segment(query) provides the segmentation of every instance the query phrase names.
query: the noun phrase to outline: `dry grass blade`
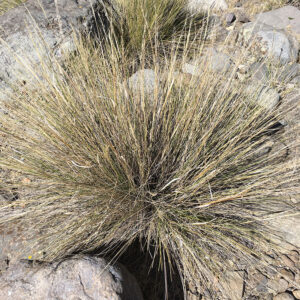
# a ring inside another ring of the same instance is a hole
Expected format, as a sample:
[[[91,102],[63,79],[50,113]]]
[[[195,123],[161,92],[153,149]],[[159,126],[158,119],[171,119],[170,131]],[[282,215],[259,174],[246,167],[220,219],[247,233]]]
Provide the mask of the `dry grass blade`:
[[[194,286],[201,290],[207,288],[213,292],[226,287],[216,280],[232,262],[255,263],[259,269],[268,261],[267,251],[275,247],[275,232],[264,223],[264,218],[276,213],[294,212],[287,199],[289,193],[298,194],[299,173],[297,160],[292,163],[280,157],[280,151],[269,155],[262,151],[272,127],[280,117],[276,111],[267,111],[256,103],[257,95],[245,92],[244,86],[234,83],[233,75],[225,80],[223,75],[211,74],[204,64],[202,76],[184,80],[175,71],[178,67],[178,47],[174,46],[162,63],[159,43],[153,46],[150,61],[154,62],[155,82],[150,94],[143,82],[143,70],[135,88],[127,82],[132,70],[144,69],[149,60],[149,49],[142,52],[136,61],[121,55],[114,42],[98,48],[86,42],[78,42],[77,53],[65,62],[64,68],[55,63],[52,70],[45,70],[34,89],[16,89],[16,93],[6,107],[7,113],[0,116],[0,131],[3,137],[0,167],[14,170],[32,179],[28,182],[5,182],[3,189],[17,188],[22,196],[8,203],[1,202],[0,223],[8,227],[25,226],[31,232],[39,232],[31,246],[34,256],[49,260],[59,259],[76,252],[85,252],[103,249],[103,253],[114,251],[118,255],[135,241],[139,241],[153,256],[159,258],[162,269],[175,264],[180,273],[184,289]],[[184,62],[188,54],[179,55]]]

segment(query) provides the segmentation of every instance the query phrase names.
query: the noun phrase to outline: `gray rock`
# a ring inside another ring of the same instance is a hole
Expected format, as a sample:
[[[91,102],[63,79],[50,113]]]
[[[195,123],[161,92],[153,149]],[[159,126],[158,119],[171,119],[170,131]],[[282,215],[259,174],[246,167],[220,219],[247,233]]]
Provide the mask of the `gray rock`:
[[[281,293],[277,295],[272,299],[275,300],[294,300],[294,298],[291,294],[285,293]]]
[[[227,271],[225,275],[226,281],[226,286],[228,289],[228,291],[226,291],[231,300],[238,300],[242,299],[243,294],[244,282],[244,271]]]
[[[74,51],[74,43],[71,35],[72,27],[77,31],[85,30],[90,31],[94,30],[94,16],[92,8],[93,6],[97,15],[96,5],[98,1],[96,0],[87,1],[83,0],[57,0],[58,6],[54,6],[56,1],[42,0],[28,0],[25,4],[10,10],[4,14],[0,16],[0,36],[4,42],[0,44],[0,86],[2,94],[0,92],[0,98],[6,99],[6,92],[10,91],[9,85],[18,82],[34,83],[36,79],[32,74],[32,70],[37,74],[42,68],[40,62],[43,61],[47,62],[53,58],[62,58],[63,52]]]
[[[266,64],[265,63],[256,62],[252,64],[251,64],[249,68],[248,73],[253,81],[254,80],[255,80],[259,82],[263,82],[265,83],[269,81],[269,70]]]
[[[1,279],[0,300],[18,300],[29,299],[34,300],[47,299],[45,300],[65,299],[100,300],[98,299],[117,300],[142,300],[143,296],[135,279],[123,266],[119,265],[107,267],[107,261],[101,258],[95,258],[94,257],[77,257],[58,263],[40,266],[23,262],[10,266],[7,271],[3,272],[0,277]]]
[[[192,13],[197,13],[205,11],[214,10],[219,10],[223,11],[229,8],[225,0],[188,0],[187,9]]]
[[[262,85],[254,82],[245,88],[245,92],[259,105],[263,107],[267,110],[271,110],[275,109],[278,105],[280,100],[280,96],[276,90],[267,86]]]
[[[283,66],[279,71],[278,81],[286,83],[291,82],[298,76],[300,76],[300,64],[294,63],[292,64]]]
[[[225,20],[226,18],[226,22],[228,25],[233,23],[236,19],[236,17],[234,13],[229,13],[227,14]]]
[[[274,294],[281,293],[285,292],[288,288],[289,287],[289,283],[284,279],[282,278],[278,278],[280,279],[273,279],[268,282],[268,287],[270,291]]]
[[[283,218],[271,219],[269,222],[272,227],[276,230],[279,230],[284,236],[286,241],[294,245],[299,248],[300,248],[300,234],[299,236],[300,228],[300,216],[295,215],[297,216],[291,216],[287,218]]]
[[[131,76],[128,80],[128,84],[131,89],[139,91],[148,93],[152,93],[154,90],[158,82],[156,81],[158,80],[157,75],[154,70],[150,69],[144,69],[138,71]]]
[[[299,75],[295,77],[291,80],[291,83],[296,85],[299,86],[300,86],[300,75]]]
[[[211,70],[218,73],[223,72],[225,73],[229,71],[232,65],[232,62],[228,55],[224,53],[218,52],[214,50],[208,55],[211,55],[211,64]]]
[[[277,59],[283,64],[285,64],[292,61],[296,61],[298,56],[299,47],[295,48],[294,48],[292,44],[288,38],[287,35],[282,32],[274,31],[269,30],[271,31],[261,31],[257,33],[257,36],[262,39],[261,40],[262,43],[265,44],[268,50],[268,54],[273,58]]]
[[[241,23],[246,23],[250,22],[250,20],[247,15],[246,15],[243,13],[239,13],[237,17],[237,21]]]
[[[253,46],[257,45],[261,53],[265,53],[269,57],[277,61],[282,65],[291,62],[296,62],[298,58],[299,47],[299,43],[294,37],[289,35],[282,30],[275,29],[274,27],[260,23],[255,23],[251,22],[243,25],[242,30],[242,34],[245,41]]]
[[[287,30],[292,33],[299,37],[300,37],[300,10],[293,6],[285,6],[278,9],[267,12],[266,12],[259,14],[255,17],[257,22],[263,23],[272,26],[277,29],[282,29]]]
[[[258,283],[257,281],[256,291],[260,293],[267,293],[268,291],[267,285],[268,283],[268,278],[265,276],[261,274],[260,273],[259,279]]]
[[[231,68],[232,64],[232,62],[230,58],[227,54],[220,52],[219,52],[214,48],[208,48],[205,54],[196,61],[194,61],[189,63],[185,63],[182,68],[183,73],[188,73],[194,76],[200,76],[206,67],[211,71],[215,73],[224,73],[228,72]]]
[[[194,62],[192,63],[185,63],[182,68],[182,72],[185,73],[190,74],[194,76],[200,76],[201,74],[200,70],[199,65],[196,65],[198,64]]]

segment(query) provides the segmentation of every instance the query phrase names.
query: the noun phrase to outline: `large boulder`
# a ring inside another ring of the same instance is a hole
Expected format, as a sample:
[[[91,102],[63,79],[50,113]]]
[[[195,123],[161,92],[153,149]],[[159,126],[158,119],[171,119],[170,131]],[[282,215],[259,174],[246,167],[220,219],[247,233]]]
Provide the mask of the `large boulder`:
[[[219,10],[223,11],[229,8],[225,0],[189,0],[188,3],[188,10],[193,13],[197,13],[205,11],[214,10]]]
[[[75,257],[59,263],[44,265],[39,265],[33,262],[22,262],[11,266],[4,272],[0,275],[0,300],[21,300],[25,299],[38,300],[42,299],[47,300],[52,300],[56,299],[65,300],[101,300],[142,300],[143,296],[135,279],[122,265],[108,266],[107,261],[101,258],[94,258],[86,256],[84,257]]]
[[[0,37],[2,41],[0,45],[0,100],[5,99],[5,92],[10,90],[9,85],[17,82],[28,83],[35,80],[32,71],[33,69],[35,74],[42,66],[41,61],[47,62],[51,57],[58,58],[62,57],[63,52],[74,50],[74,43],[71,33],[73,28],[78,32],[83,30],[94,31],[95,18],[98,14],[97,7],[98,0],[60,0],[56,1],[42,0],[28,0],[26,3],[8,11],[4,14],[0,16]]]
[[[277,29],[282,29],[288,31],[296,36],[300,39],[300,10],[293,6],[285,6],[278,9],[262,13],[256,15],[255,20],[260,23],[265,23],[263,24],[269,25]]]

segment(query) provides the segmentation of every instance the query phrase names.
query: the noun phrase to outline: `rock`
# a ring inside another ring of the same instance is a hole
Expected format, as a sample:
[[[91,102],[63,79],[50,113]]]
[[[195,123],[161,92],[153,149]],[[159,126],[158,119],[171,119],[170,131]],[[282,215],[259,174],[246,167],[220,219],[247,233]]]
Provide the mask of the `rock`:
[[[295,77],[291,80],[291,83],[296,85],[300,87],[300,75]]]
[[[201,74],[201,72],[199,66],[198,67],[197,63],[184,63],[184,65],[182,67],[182,72],[184,73],[191,74],[193,76],[200,76]]]
[[[283,64],[285,64],[292,61],[296,61],[297,59],[297,53],[299,49],[300,48],[294,49],[290,42],[288,38],[285,34],[281,32],[267,31],[262,31],[257,33],[257,36],[262,39],[261,40],[263,44],[266,44],[266,46],[271,57],[277,59]]]
[[[246,23],[250,22],[250,19],[243,13],[239,13],[237,17],[237,21],[241,23]]]
[[[289,284],[285,279],[281,278],[276,280],[274,279],[270,280],[268,283],[268,288],[273,294],[282,293],[286,291],[288,289],[289,285]]]
[[[290,282],[293,282],[295,278],[294,274],[292,274],[294,273],[290,271],[285,269],[281,269],[283,270],[280,270],[280,274],[283,275],[281,276]]]
[[[286,65],[282,67],[279,71],[278,81],[286,83],[291,82],[299,75],[300,77],[300,64],[295,63],[291,63],[293,64]]]
[[[291,62],[296,62],[298,58],[299,44],[297,40],[285,32],[281,30],[275,29],[274,27],[260,23],[256,23],[250,22],[251,23],[244,24],[242,28],[242,33],[244,40],[252,46],[252,48],[257,48],[262,54],[266,54],[270,58],[282,65]]]
[[[300,299],[300,290],[294,290],[293,292],[293,296],[297,299]]]
[[[96,27],[93,27],[94,21],[93,7],[96,16],[98,13],[96,8],[97,0],[86,1],[82,0],[75,1],[63,0],[57,1],[58,5],[56,10],[55,1],[43,0],[28,0],[25,4],[12,9],[0,16],[0,36],[5,42],[0,44],[0,63],[1,67],[0,72],[0,99],[5,99],[6,95],[10,90],[8,85],[16,83],[18,79],[28,84],[36,80],[30,71],[30,68],[38,73],[41,60],[48,61],[51,57],[60,58],[64,52],[74,51],[74,43],[71,35],[72,27],[77,31],[85,30],[88,31],[94,31]],[[20,57],[21,63],[16,61],[16,55]],[[47,47],[41,46],[46,43]],[[57,14],[58,9],[59,15]]]
[[[196,61],[195,61],[189,63],[185,63],[182,68],[183,73],[188,73],[194,76],[200,76],[204,71],[207,68],[211,71],[215,73],[225,73],[229,71],[232,65],[232,62],[228,55],[224,54],[226,53],[219,52],[214,48],[208,48],[205,54]]]
[[[225,17],[227,25],[229,25],[233,23],[236,19],[236,17],[234,13],[229,13],[226,15],[226,19]]]
[[[235,7],[242,7],[242,2],[238,1],[237,3],[236,1]]]
[[[219,10],[223,11],[229,8],[225,0],[188,0],[187,9],[192,13],[197,13],[205,11],[214,10],[220,11]]]
[[[16,228],[12,231],[7,231],[5,227],[0,229],[0,262],[6,261],[9,262],[15,262],[20,259],[27,259],[29,255],[30,257],[30,252],[26,251],[26,245],[28,241],[27,240],[25,234],[24,235],[25,230],[20,230],[20,228]],[[1,270],[3,268],[0,268],[0,272]]]
[[[264,294],[268,292],[268,287],[267,289],[268,282],[268,278],[265,276],[261,274],[260,273],[257,279],[256,277],[257,283],[255,284],[257,284],[255,288],[259,294]]]
[[[257,15],[255,18],[257,22],[263,23],[272,26],[277,29],[282,29],[286,30],[290,32],[299,38],[300,38],[300,10],[293,6],[286,6],[267,12],[265,12]]]
[[[251,77],[252,80],[255,80],[259,82],[266,83],[269,81],[269,70],[266,64],[264,63],[254,62],[256,63],[251,64],[249,68],[248,73]]]
[[[277,295],[272,299],[275,300],[294,300],[294,298],[291,294],[285,293],[281,293]]]
[[[207,54],[206,54],[204,59],[209,61],[208,67],[214,72],[219,73],[225,73],[229,71],[232,65],[232,62],[228,55],[224,53],[220,52],[219,52],[214,48],[210,48],[207,50]]]
[[[76,257],[64,261],[60,263],[38,266],[24,262],[12,265],[6,271],[1,274],[1,281],[0,300],[18,300],[29,299],[33,300],[48,299],[100,299],[119,300],[123,299],[132,300],[142,300],[143,296],[135,279],[124,267],[120,265],[107,267],[107,263],[103,258],[83,257]]]
[[[295,283],[298,285],[300,285],[300,274],[298,273],[296,273],[295,276]]]
[[[225,275],[226,281],[226,286],[228,287],[228,291],[227,292],[230,300],[238,300],[242,299],[244,286],[244,278],[243,280],[244,275],[244,271],[227,271]]]
[[[300,216],[294,215],[296,216],[289,216],[288,218],[284,218],[270,219],[269,224],[276,230],[277,230],[282,233],[285,238],[285,240],[298,248],[300,248],[300,234],[299,236],[300,228]],[[299,97],[298,100],[299,102]]]
[[[293,261],[295,264],[299,262],[299,255],[298,251],[294,250],[290,251],[288,255],[289,259]]]
[[[128,84],[130,88],[131,89],[136,90],[141,92],[152,93],[154,90],[157,83],[156,81],[158,80],[157,75],[154,70],[150,69],[144,69],[138,71],[131,76],[128,80]]]
[[[276,90],[267,86],[264,86],[255,82],[246,87],[245,92],[252,97],[255,102],[266,109],[267,110],[271,110],[275,109],[278,105],[280,100],[280,96]]]

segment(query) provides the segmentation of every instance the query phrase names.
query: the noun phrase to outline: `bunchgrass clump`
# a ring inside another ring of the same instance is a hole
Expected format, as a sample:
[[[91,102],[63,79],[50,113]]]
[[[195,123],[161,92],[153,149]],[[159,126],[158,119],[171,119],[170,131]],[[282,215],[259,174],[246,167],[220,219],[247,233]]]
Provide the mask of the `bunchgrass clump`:
[[[118,257],[132,244],[137,242],[160,262],[161,270],[172,270],[176,265],[185,291],[191,288],[201,291],[208,289],[213,293],[220,289],[226,293],[226,285],[222,279],[223,272],[235,263],[253,264],[261,269],[269,260],[269,251],[276,249],[277,234],[264,223],[270,215],[292,211],[287,199],[289,193],[298,193],[298,161],[291,162],[281,156],[281,152],[294,145],[283,145],[279,151],[268,153],[265,146],[276,123],[282,116],[274,110],[267,110],[256,102],[257,95],[235,81],[235,74],[213,74],[205,64],[199,65],[201,77],[179,73],[180,67],[191,53],[188,38],[183,49],[176,42],[164,59],[161,52],[162,38],[154,34],[155,38],[135,59],[119,50],[123,47],[115,37],[97,48],[94,42],[78,41],[76,54],[65,61],[63,67],[57,62],[38,76],[34,87],[17,87],[0,118],[2,143],[0,161],[1,168],[16,171],[27,179],[19,182],[2,178],[2,190],[15,190],[20,196],[10,201],[1,201],[0,223],[8,228],[27,227],[31,257],[49,261],[63,258],[74,253],[100,252]],[[155,76],[151,90],[145,84],[146,69],[150,60]],[[141,70],[134,85],[129,79],[133,70]]]
[[[27,0],[1,0],[0,3],[0,15],[4,13],[10,9],[16,7],[21,4],[25,2]]]
[[[199,41],[203,40],[208,25],[207,20],[207,14],[203,13],[199,13],[191,14],[187,9],[187,0],[167,0],[163,1],[157,0],[117,0],[112,2],[106,1],[101,2],[102,11],[106,21],[101,20],[104,23],[98,25],[98,31],[102,37],[101,33],[105,27],[109,26],[110,42],[114,43],[122,54],[122,56],[126,56],[134,59],[138,59],[141,53],[153,48],[155,43],[158,52],[164,55],[169,52],[169,50],[174,47],[174,43],[184,48],[186,40],[194,40]],[[148,51],[148,58],[152,57],[151,51]],[[158,47],[157,41],[160,42]]]

